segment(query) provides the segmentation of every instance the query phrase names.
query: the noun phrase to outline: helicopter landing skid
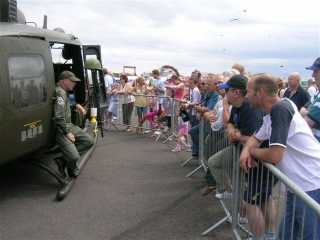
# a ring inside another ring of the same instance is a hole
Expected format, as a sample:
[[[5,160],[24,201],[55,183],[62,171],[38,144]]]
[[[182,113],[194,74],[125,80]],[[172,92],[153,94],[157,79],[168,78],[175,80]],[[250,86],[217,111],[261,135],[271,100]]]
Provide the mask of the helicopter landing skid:
[[[30,163],[34,166],[38,167],[46,172],[57,180],[60,185],[65,185],[67,182],[65,178],[62,173],[58,173],[58,171],[57,171],[43,162],[38,160],[34,160]]]

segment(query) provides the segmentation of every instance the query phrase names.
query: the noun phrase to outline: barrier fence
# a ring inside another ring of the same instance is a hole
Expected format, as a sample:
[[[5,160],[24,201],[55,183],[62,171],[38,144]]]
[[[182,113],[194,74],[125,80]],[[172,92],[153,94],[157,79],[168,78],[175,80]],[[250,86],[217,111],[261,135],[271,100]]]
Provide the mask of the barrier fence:
[[[119,129],[119,126],[123,126],[130,131],[135,131],[139,133],[149,133],[151,130],[157,139],[163,138],[163,143],[175,140],[178,135],[178,117],[181,104],[186,102],[184,101],[164,96],[133,94],[136,100],[139,98],[139,103],[143,102],[144,103],[142,107],[134,102],[128,104],[126,96],[117,96],[117,100],[113,107],[109,108],[112,113],[113,117],[110,123],[114,128]],[[106,117],[106,122],[108,121],[108,117]]]
[[[217,183],[217,192],[216,196],[220,203],[225,213],[225,217],[220,220],[204,231],[201,235],[206,235],[213,231],[225,222],[231,223],[232,232],[235,239],[282,239],[286,240],[295,239],[320,239],[320,205],[288,178],[272,164],[257,162],[257,166],[245,173],[239,166],[239,158],[242,146],[239,144],[229,144],[227,137],[224,130],[216,131],[212,131],[208,122],[201,119],[199,140],[204,145],[200,147],[199,160],[199,164],[204,164],[206,168],[214,176]]]
[[[217,192],[216,197],[219,201],[225,213],[224,217],[204,231],[201,235],[206,235],[215,230],[222,224],[226,222],[230,223],[234,239],[278,239],[289,240],[293,239],[320,240],[320,205],[304,192],[272,164],[257,161],[257,166],[245,173],[239,166],[239,158],[242,146],[238,144],[230,144],[224,129],[216,131],[211,130],[211,123],[201,118],[199,126],[199,154],[197,167],[185,176],[189,177],[202,170],[206,173],[210,172],[214,177],[217,183]],[[113,114],[115,118],[113,122],[114,126],[124,126],[154,132],[157,141],[162,137],[164,143],[175,140],[179,132],[179,123],[178,118],[180,107],[182,101],[168,97],[145,95],[135,95],[135,97],[144,97],[146,103],[142,113],[134,105],[129,106],[124,97],[120,97],[115,108],[116,110]],[[180,165],[184,166],[195,158],[190,157]]]

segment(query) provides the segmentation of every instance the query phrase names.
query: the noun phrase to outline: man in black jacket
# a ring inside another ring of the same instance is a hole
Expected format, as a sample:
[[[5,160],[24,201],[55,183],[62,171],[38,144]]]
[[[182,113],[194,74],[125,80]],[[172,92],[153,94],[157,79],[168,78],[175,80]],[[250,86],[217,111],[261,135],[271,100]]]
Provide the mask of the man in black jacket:
[[[300,73],[295,72],[293,73],[291,73],[288,78],[288,87],[286,91],[285,92],[283,97],[288,98],[295,103],[298,109],[299,110],[308,103],[310,102],[310,97],[307,91],[303,89],[300,85],[300,82],[301,78],[299,74]]]

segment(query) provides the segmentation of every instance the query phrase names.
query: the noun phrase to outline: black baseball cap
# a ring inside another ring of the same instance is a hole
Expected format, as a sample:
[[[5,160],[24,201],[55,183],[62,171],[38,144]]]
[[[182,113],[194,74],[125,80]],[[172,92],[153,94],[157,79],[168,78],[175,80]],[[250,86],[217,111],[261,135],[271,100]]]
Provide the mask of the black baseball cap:
[[[242,75],[238,74],[233,76],[225,83],[219,84],[218,87],[220,89],[226,89],[233,88],[246,90],[247,86],[248,78]]]

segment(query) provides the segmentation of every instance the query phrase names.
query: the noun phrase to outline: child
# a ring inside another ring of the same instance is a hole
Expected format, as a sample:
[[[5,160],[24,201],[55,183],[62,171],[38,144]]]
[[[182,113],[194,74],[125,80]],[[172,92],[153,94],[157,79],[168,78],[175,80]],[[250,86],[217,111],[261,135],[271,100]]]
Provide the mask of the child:
[[[172,148],[172,152],[180,152],[181,150],[181,146],[182,144],[186,146],[187,146],[186,141],[188,134],[188,121],[189,119],[187,115],[185,115],[185,111],[180,111],[180,115],[178,119],[178,135],[176,139],[176,146],[173,150]]]
[[[147,113],[144,116],[139,123],[140,123],[141,126],[145,121],[147,121],[149,122],[152,129],[153,130],[157,129],[159,126],[157,122],[157,120],[163,116],[163,112],[160,108],[159,110],[154,110]]]

